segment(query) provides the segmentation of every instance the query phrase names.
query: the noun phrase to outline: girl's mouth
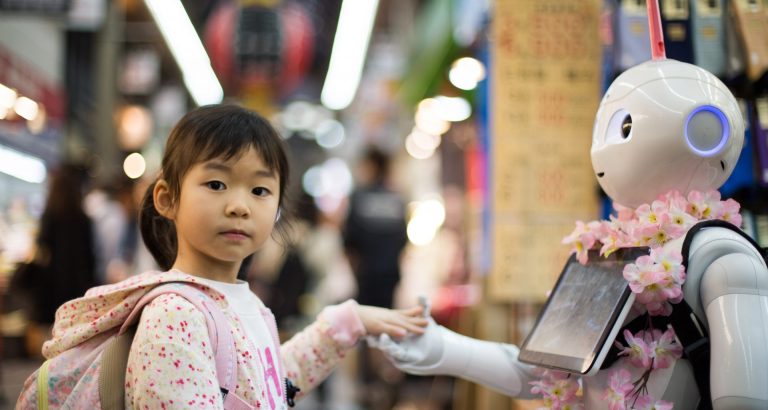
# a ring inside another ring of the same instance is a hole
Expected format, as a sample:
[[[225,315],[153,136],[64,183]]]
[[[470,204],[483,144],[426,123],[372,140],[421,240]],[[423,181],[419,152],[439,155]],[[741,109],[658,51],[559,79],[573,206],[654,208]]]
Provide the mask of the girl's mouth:
[[[229,239],[234,240],[243,240],[250,237],[246,232],[239,230],[228,230],[230,231],[225,231],[221,233],[224,236]]]

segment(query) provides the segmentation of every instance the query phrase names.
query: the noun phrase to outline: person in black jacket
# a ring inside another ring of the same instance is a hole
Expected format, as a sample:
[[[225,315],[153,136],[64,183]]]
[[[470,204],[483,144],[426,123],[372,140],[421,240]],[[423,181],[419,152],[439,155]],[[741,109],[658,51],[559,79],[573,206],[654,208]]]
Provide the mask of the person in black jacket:
[[[394,291],[400,279],[400,255],[407,242],[404,201],[399,194],[387,186],[386,181],[389,170],[389,157],[377,148],[369,148],[365,153],[357,173],[359,185],[351,195],[348,215],[343,232],[345,249],[358,282],[358,299],[360,303],[389,308],[392,308]]]
[[[348,215],[343,228],[343,238],[345,250],[351,267],[356,276],[358,288],[357,299],[360,303],[392,309],[395,290],[400,280],[400,256],[407,242],[405,204],[400,194],[386,185],[389,172],[390,158],[383,152],[373,147],[366,150],[356,173],[358,186],[350,196]],[[365,394],[361,395],[362,404],[368,408],[377,409],[391,408],[396,404],[401,374],[388,363],[377,350],[363,348],[359,364]]]

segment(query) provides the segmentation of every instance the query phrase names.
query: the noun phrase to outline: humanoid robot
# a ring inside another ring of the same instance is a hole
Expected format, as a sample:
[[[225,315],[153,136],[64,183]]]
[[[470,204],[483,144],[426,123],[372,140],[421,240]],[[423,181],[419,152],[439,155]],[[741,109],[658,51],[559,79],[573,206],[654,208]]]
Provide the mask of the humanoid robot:
[[[648,8],[654,59],[628,70],[618,77],[605,93],[596,116],[591,153],[593,166],[598,182],[614,202],[631,208],[650,203],[668,192],[677,191],[684,196],[690,192],[714,190],[723,184],[735,166],[744,141],[744,124],[740,109],[734,97],[717,77],[698,67],[665,58],[656,1],[650,0]],[[744,234],[725,227],[711,226],[699,230],[686,244],[686,279],[682,287],[682,298],[700,321],[692,318],[692,323],[708,335],[709,350],[708,393],[697,388],[694,365],[684,356],[667,367],[651,372],[645,386],[650,397],[674,404],[675,409],[713,408],[718,409],[768,409],[768,270],[762,253]],[[518,361],[519,348],[513,345],[479,340],[463,336],[431,322],[425,334],[396,342],[385,338],[370,342],[385,352],[396,366],[405,372],[422,375],[452,375],[486,386],[507,395],[519,398],[538,398],[531,391],[531,383],[539,378],[541,368]],[[610,374],[626,364],[624,359],[581,379],[583,409],[609,409],[604,387],[611,383]],[[681,251],[683,237],[663,245]],[[612,408],[631,408],[636,404],[629,400],[626,405]],[[631,381],[642,376],[633,372]],[[620,337],[605,341],[611,345]],[[696,347],[685,346],[687,352]],[[623,323],[630,323],[631,314]]]

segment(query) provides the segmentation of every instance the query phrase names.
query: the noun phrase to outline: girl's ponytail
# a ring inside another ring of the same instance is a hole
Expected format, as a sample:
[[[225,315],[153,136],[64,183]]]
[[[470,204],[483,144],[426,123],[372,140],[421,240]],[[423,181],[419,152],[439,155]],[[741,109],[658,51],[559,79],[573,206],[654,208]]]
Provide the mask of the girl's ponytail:
[[[154,205],[153,193],[157,180],[147,188],[143,198],[139,215],[139,223],[141,235],[146,246],[162,270],[169,270],[175,261],[177,250],[177,241],[174,223],[168,219],[159,214]]]

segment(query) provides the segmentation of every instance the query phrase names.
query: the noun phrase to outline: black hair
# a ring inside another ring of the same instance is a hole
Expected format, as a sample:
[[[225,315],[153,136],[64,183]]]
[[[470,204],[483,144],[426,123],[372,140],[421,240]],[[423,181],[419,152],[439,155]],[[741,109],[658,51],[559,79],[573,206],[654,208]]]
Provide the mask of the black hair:
[[[236,105],[224,104],[203,106],[188,112],[171,130],[165,148],[160,176],[168,185],[172,203],[176,203],[180,196],[181,184],[185,175],[195,164],[220,157],[226,160],[237,157],[252,147],[259,153],[267,167],[278,175],[280,192],[279,207],[283,216],[276,225],[276,230],[283,239],[287,237],[285,224],[286,190],[289,179],[289,169],[285,146],[281,137],[265,118],[254,112]],[[148,186],[143,199],[139,217],[140,231],[146,246],[163,271],[170,269],[175,261],[178,248],[175,226],[173,222],[159,214],[155,207],[153,196],[156,181]]]

